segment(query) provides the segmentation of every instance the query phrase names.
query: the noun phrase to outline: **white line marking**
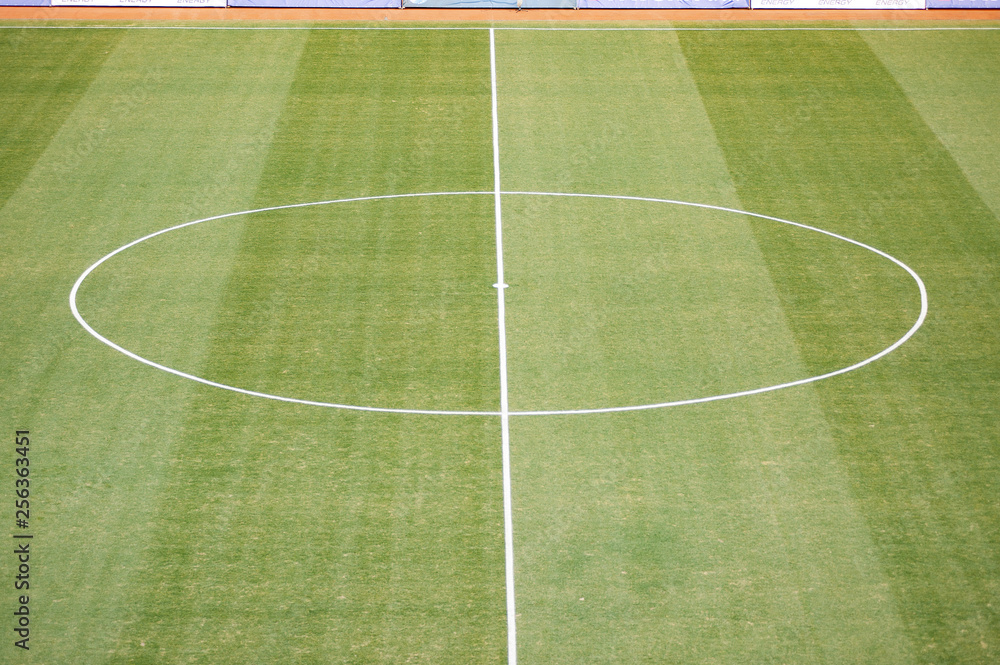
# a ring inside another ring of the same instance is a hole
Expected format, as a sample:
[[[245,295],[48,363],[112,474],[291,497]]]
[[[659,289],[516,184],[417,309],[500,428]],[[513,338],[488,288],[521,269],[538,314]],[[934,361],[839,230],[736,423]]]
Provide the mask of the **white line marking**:
[[[508,416],[566,415],[619,412],[674,407],[748,396],[807,384],[856,370],[887,355],[909,340],[922,325],[928,313],[928,299],[925,285],[917,273],[903,262],[884,252],[861,242],[815,227],[770,216],[725,207],[659,198],[593,194],[541,192],[512,192],[500,191],[502,195],[546,196],[629,200],[680,205],[729,212],[768,220],[820,233],[861,247],[891,261],[905,270],[917,284],[920,293],[921,307],[919,317],[907,333],[886,349],[853,365],[825,374],[777,385],[719,395],[668,402],[601,408],[566,410],[509,411]],[[171,231],[205,222],[260,212],[340,203],[434,196],[487,195],[496,197],[496,191],[467,191],[463,192],[441,192],[374,196],[285,205],[224,214],[184,223],[146,235],[115,250],[100,259],[84,271],[71,290],[69,304],[75,318],[87,332],[106,345],[135,360],[160,370],[207,385],[251,396],[285,402],[330,408],[391,413],[433,415],[500,416],[500,411],[429,410],[359,406],[291,398],[238,388],[199,377],[162,365],[142,357],[105,338],[90,326],[79,313],[76,302],[78,291],[84,280],[99,266],[114,256],[144,241]]]
[[[499,143],[495,46],[495,31],[491,28],[489,32],[491,85],[493,156],[497,275],[498,313],[499,353],[503,484],[507,626],[508,632],[508,665],[516,665],[517,657],[513,535],[511,483],[509,417],[506,332],[505,321],[505,290],[508,286],[504,281]]]
[[[919,27],[770,27],[763,26],[757,27],[673,27],[669,26],[657,27],[549,27],[510,26],[496,28],[500,30],[515,31],[569,31],[592,32],[749,32],[757,31],[762,32],[803,32],[820,31],[839,32],[844,31],[905,32],[947,31],[956,30],[1000,30],[1000,27],[993,26]]]

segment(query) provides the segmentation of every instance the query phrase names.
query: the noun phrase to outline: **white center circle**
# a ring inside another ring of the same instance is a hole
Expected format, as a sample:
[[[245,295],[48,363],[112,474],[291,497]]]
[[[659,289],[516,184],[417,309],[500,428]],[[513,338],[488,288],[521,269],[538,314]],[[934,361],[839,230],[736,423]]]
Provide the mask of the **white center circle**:
[[[658,203],[725,212],[766,220],[821,234],[860,247],[889,261],[906,271],[919,288],[921,306],[919,316],[906,333],[892,344],[864,360],[830,372],[793,381],[729,393],[656,403],[569,410],[541,410],[509,411],[510,416],[590,414],[655,409],[709,402],[753,395],[812,383],[856,370],[889,354],[910,339],[922,325],[927,316],[928,302],[926,287],[917,273],[897,258],[866,244],[826,230],[779,218],[725,207],[666,199],[629,196],[540,192],[500,192],[507,196],[536,196],[605,199]],[[84,281],[98,267],[116,255],[152,238],[187,227],[212,221],[272,211],[345,203],[423,197],[483,195],[494,196],[494,192],[434,192],[349,198],[278,206],[235,212],[187,222],[152,233],[120,247],[101,258],[85,270],[76,281],[70,293],[69,302],[74,317],[87,332],[105,344],[128,357],[155,368],[199,383],[255,397],[304,405],[351,410],[410,414],[500,416],[501,411],[441,410],[393,408],[343,404],[295,398],[245,389],[206,379],[155,362],[126,349],[98,333],[81,315],[77,306],[77,294]]]

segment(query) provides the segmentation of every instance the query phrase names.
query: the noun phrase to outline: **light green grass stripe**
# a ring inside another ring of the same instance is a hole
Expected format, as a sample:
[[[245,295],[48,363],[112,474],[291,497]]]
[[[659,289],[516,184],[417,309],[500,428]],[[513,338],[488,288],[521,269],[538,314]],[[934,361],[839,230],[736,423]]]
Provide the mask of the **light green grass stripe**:
[[[503,549],[498,422],[492,418],[445,418],[349,413],[283,404],[205,388],[188,414],[184,435],[174,448],[155,519],[157,532],[135,591],[136,620],[124,634],[113,662],[273,663],[278,662],[501,662],[504,656]],[[205,375],[232,384],[325,396],[338,394],[351,403],[459,404],[475,410],[494,409],[498,398],[492,220],[488,196],[389,199],[274,211],[246,220],[232,272],[215,283],[225,308],[211,332]],[[483,34],[310,33],[268,154],[253,207],[368,195],[487,188],[490,174],[488,52]]]
[[[22,329],[22,339],[35,341],[37,348],[25,350],[18,360],[35,368],[21,379],[32,392],[14,404],[8,422],[26,418],[42,444],[32,460],[39,483],[38,543],[45,547],[47,564],[38,570],[32,655],[36,662],[104,663],[134,609],[128,605],[142,562],[168,450],[179,435],[192,388],[99,349],[68,316],[66,288],[87,263],[131,235],[213,209],[246,206],[253,194],[261,163],[302,37],[295,34],[213,36],[129,33],[107,55],[105,64],[2,213],[5,226],[19,229],[11,238],[23,247],[17,253],[30,263],[9,285],[23,289],[25,311],[42,306],[30,331]],[[84,295],[85,310],[127,320],[152,335],[163,322],[154,295],[165,270],[183,280],[198,279],[172,256],[158,256],[149,264],[131,265]],[[196,365],[204,350],[202,331],[215,319],[215,301],[206,297],[185,311],[186,344],[176,352]],[[234,248],[231,238],[221,237],[205,249],[223,267]]]
[[[834,453],[828,426],[811,389],[653,413],[518,419],[512,426],[513,483],[522,662],[628,662],[905,661],[908,647],[891,604],[884,601],[884,579]],[[708,394],[735,383],[805,370],[786,318],[811,312],[781,305],[747,220],[646,203],[590,200],[551,201],[505,198],[512,408],[598,406],[640,393],[651,401]],[[501,142],[505,188],[652,196],[739,207],[731,178],[675,35],[664,33],[558,34],[508,33],[500,36]],[[858,258],[838,254],[830,260],[853,265]],[[809,249],[821,254],[831,249],[818,244]]]
[[[768,36],[685,36],[681,40],[745,205],[800,219],[824,219],[852,237],[863,237],[907,261],[922,274],[931,297],[931,315],[919,334],[895,357],[835,384],[817,385],[825,413],[836,436],[838,457],[849,473],[855,502],[868,523],[908,637],[924,659],[951,662],[992,663],[1000,629],[993,607],[1000,564],[994,544],[1000,530],[993,504],[1000,482],[1000,440],[992,411],[997,399],[997,367],[984,359],[1000,344],[995,327],[986,323],[998,309],[996,255],[1000,248],[996,220],[958,166],[863,39],[857,35],[804,36],[775,34]],[[756,233],[784,302],[809,297],[809,275],[795,259],[795,246],[757,227]],[[822,357],[827,334],[818,322],[798,321],[792,327],[810,363]],[[908,36],[909,48],[922,49],[938,61],[942,78],[958,63],[938,38]],[[963,91],[970,107],[983,103],[975,87]],[[734,50],[746,55],[734,62],[720,55]],[[876,313],[882,307],[872,301],[867,310]]]

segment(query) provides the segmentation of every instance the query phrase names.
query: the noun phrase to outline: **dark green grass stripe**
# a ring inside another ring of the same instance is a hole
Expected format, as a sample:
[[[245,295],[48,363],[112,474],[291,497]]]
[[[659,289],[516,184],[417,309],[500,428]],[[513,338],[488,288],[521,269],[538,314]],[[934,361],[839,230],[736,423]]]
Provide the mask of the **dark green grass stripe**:
[[[303,56],[259,191],[262,206],[341,197],[437,191],[492,190],[489,112],[489,65],[487,36],[477,32],[335,32],[312,32]]]
[[[403,408],[495,410],[497,403],[493,238],[489,201],[482,197],[449,197],[327,206],[254,219],[249,223],[227,293],[226,316],[218,323],[220,379],[244,386],[245,364],[230,362],[242,353],[254,358],[271,348],[271,362],[285,362],[293,354],[315,366],[328,366],[328,393],[308,392],[309,398],[342,403]],[[259,185],[257,199],[260,206],[388,194],[488,190],[491,186],[488,45],[479,33],[314,32],[309,36]],[[309,390],[307,373],[283,366],[285,377]],[[271,332],[256,324],[265,319],[282,328]],[[256,388],[272,393],[268,384]]]
[[[485,196],[405,199],[293,210],[249,221],[226,298],[225,315],[218,325],[220,372],[238,381],[245,365],[231,361],[243,353],[255,358],[268,345],[278,353],[286,343],[310,362],[336,367],[328,378],[335,393],[310,397],[341,403],[407,408],[496,410],[498,398],[494,276],[493,219]],[[315,32],[305,47],[258,189],[258,205],[318,201],[346,197],[407,193],[490,190],[491,184],[488,46],[482,34]],[[314,342],[306,349],[300,337],[312,334]],[[265,333],[268,321],[282,329]]]
[[[931,314],[922,332],[892,357],[859,373],[817,386],[828,418],[835,429],[841,459],[851,475],[855,497],[872,530],[901,615],[917,650],[953,662],[988,662],[1000,637],[1000,618],[994,605],[1000,577],[1000,521],[994,501],[1000,493],[1000,437],[994,414],[1000,387],[1000,366],[990,359],[1000,344],[994,317],[1000,303],[1000,226],[888,72],[859,37],[851,33],[681,33],[680,40],[745,208],[817,225],[875,245],[906,261],[924,277],[930,293]],[[759,225],[754,230],[784,304],[791,309],[815,287],[793,244]],[[829,341],[822,319],[789,321],[806,361],[821,364]],[[913,312],[914,289],[903,280],[898,289],[902,319]],[[851,287],[847,275],[823,285],[832,292]],[[886,305],[869,302],[872,319],[877,321]],[[909,48],[920,48],[919,40],[908,40]]]
[[[95,34],[90,31],[70,31],[0,30],[0,210],[4,207],[22,184],[102,68],[108,56],[122,37],[122,33]],[[11,382],[4,389],[5,406],[25,407],[21,400],[40,383],[47,382],[56,368],[50,361],[69,342],[69,334],[52,335],[52,326],[58,326],[65,312],[65,295],[53,296],[53,281],[29,281],[50,270],[51,266],[34,254],[38,247],[24,241],[31,236],[33,220],[13,219],[8,216],[0,225],[6,257],[0,264],[0,297],[8,314],[0,328],[0,345],[4,350],[0,360],[0,377]],[[22,380],[29,368],[43,371],[29,382]],[[57,243],[61,231],[52,226]],[[33,413],[22,411],[18,417],[25,418]],[[81,151],[89,147],[82,144],[76,147]]]
[[[86,31],[5,30],[0,35],[0,208],[4,205],[21,183],[104,64],[106,57],[125,33],[117,31],[94,33]]]

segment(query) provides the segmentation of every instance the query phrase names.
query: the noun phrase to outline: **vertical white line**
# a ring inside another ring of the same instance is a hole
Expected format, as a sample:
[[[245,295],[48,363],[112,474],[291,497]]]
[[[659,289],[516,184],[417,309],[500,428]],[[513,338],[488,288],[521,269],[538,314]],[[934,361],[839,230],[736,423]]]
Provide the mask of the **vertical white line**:
[[[497,278],[499,350],[503,486],[507,626],[508,630],[508,665],[517,664],[513,532],[511,486],[509,418],[505,313],[505,288],[503,259],[501,201],[496,69],[494,28],[489,28],[491,83],[494,184]]]

